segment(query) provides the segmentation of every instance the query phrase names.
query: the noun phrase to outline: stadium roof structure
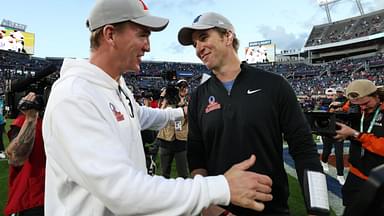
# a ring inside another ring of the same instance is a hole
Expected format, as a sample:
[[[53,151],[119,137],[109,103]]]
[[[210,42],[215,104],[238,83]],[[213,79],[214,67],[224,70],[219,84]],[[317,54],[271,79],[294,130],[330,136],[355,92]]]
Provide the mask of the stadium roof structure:
[[[310,52],[309,56],[313,59],[317,59],[322,61],[333,60],[343,57],[376,52],[384,49],[384,9],[376,11],[364,15],[353,17],[335,22],[319,25],[313,27],[304,47],[304,51]]]

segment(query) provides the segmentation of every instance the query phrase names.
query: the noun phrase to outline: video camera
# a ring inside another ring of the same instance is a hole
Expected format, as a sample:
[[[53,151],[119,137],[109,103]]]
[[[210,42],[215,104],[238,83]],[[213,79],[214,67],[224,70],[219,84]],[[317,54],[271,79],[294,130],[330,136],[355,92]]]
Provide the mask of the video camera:
[[[24,100],[20,100],[18,106],[17,105],[18,110],[24,111],[34,109],[38,111],[42,111],[44,108],[45,104],[43,95],[36,95],[35,100],[33,101]]]
[[[50,92],[50,88],[58,76],[58,71],[56,65],[52,64],[39,71],[37,71],[33,74],[18,79],[10,80],[6,81],[5,103],[9,110],[8,115],[11,118],[16,118],[20,110],[35,109],[39,111],[43,111]],[[34,102],[19,100],[29,92],[36,92],[37,96]]]
[[[169,105],[177,105],[180,101],[180,99],[178,95],[179,94],[179,90],[178,90],[176,82],[172,81],[173,82],[169,82],[166,88],[166,92],[164,97]]]
[[[309,124],[311,128],[313,134],[316,134],[322,136],[332,137],[336,135],[336,131],[340,128],[335,122],[340,122],[348,125],[353,127],[359,123],[361,117],[361,113],[356,111],[352,112],[337,112],[317,111],[309,111],[305,113],[306,117]]]

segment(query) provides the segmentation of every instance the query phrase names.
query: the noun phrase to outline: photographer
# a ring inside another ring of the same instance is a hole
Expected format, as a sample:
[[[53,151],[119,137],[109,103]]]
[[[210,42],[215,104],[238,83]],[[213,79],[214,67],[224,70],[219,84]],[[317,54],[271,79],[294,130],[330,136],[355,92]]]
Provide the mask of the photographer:
[[[384,163],[384,150],[383,146],[384,142],[384,130],[383,126],[384,122],[384,107],[383,103],[384,97],[384,92],[382,88],[376,87],[374,83],[369,80],[363,79],[359,80],[355,80],[349,84],[346,91],[348,98],[352,104],[360,105],[361,115],[360,123],[353,127],[353,128],[341,123],[336,123],[340,128],[336,131],[337,135],[334,137],[337,139],[342,140],[350,138],[351,140],[349,160],[350,164],[350,169],[345,183],[342,189],[343,203],[346,207],[346,209],[354,205],[359,205],[358,201],[356,201],[362,193],[361,189],[363,185],[367,180],[372,169]]]
[[[343,107],[344,105],[347,101],[347,97],[344,96],[344,89],[342,87],[338,87],[335,89],[336,93],[336,97],[334,101],[329,105],[329,108],[331,112],[338,112],[343,111]]]
[[[189,176],[186,145],[187,145],[188,123],[186,118],[176,121],[168,123],[166,127],[160,130],[157,137],[160,142],[160,159],[162,174],[165,178],[170,178],[172,161],[175,159],[178,176],[185,178]],[[164,98],[161,105],[162,109],[170,108],[183,107],[187,105],[188,88],[188,84],[186,80],[180,80],[175,84],[171,84],[166,88]]]
[[[321,156],[321,163],[323,166],[324,171],[329,171],[328,160],[334,146],[335,152],[336,161],[337,179],[341,186],[345,183],[344,172],[344,155],[343,151],[344,147],[344,141],[338,141],[331,137],[327,136],[321,136],[323,144],[323,150]],[[346,98],[343,94],[344,92],[343,88],[339,87],[335,89],[333,88],[327,88],[326,93],[327,98],[323,104],[326,108],[326,111],[331,113],[338,112],[342,111],[342,107],[346,100]]]
[[[4,211],[5,215],[15,214],[19,216],[25,216],[32,215],[37,216],[44,215],[44,197],[45,169],[46,159],[42,135],[42,119],[39,114],[44,109],[42,97],[37,96],[34,92],[29,92],[26,96],[21,99],[18,108],[21,112],[12,123],[8,135],[10,142],[6,150],[6,154],[10,163],[9,172],[9,191],[7,204]]]
[[[156,137],[158,132],[159,131],[150,129],[145,129],[147,130],[141,130],[141,134],[142,140],[144,147],[144,151],[146,160],[146,164],[148,172],[148,174],[153,175],[157,174],[156,173],[156,157],[158,152],[159,146],[157,142]],[[141,92],[140,96],[136,98],[137,101],[141,106],[152,107],[153,97],[153,93],[149,91],[145,91]]]

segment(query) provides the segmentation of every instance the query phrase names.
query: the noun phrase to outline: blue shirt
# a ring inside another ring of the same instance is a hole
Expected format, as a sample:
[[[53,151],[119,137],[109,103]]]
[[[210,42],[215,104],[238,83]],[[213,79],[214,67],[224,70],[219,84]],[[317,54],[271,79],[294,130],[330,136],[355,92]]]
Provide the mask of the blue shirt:
[[[227,89],[228,93],[230,92],[234,83],[234,80],[230,80],[232,81],[222,82],[225,88]]]

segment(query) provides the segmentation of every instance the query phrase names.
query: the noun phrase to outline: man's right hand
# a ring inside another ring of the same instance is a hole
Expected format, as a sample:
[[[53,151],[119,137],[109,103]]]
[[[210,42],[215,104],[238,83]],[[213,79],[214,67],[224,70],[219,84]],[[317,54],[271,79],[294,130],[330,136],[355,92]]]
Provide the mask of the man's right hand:
[[[223,175],[226,177],[230,190],[230,200],[232,204],[246,208],[253,209],[257,211],[262,211],[265,206],[263,202],[270,201],[273,199],[271,192],[272,190],[272,181],[269,176],[256,173],[255,172],[247,171],[256,161],[256,157],[253,155],[248,159],[242,162],[234,165]]]

